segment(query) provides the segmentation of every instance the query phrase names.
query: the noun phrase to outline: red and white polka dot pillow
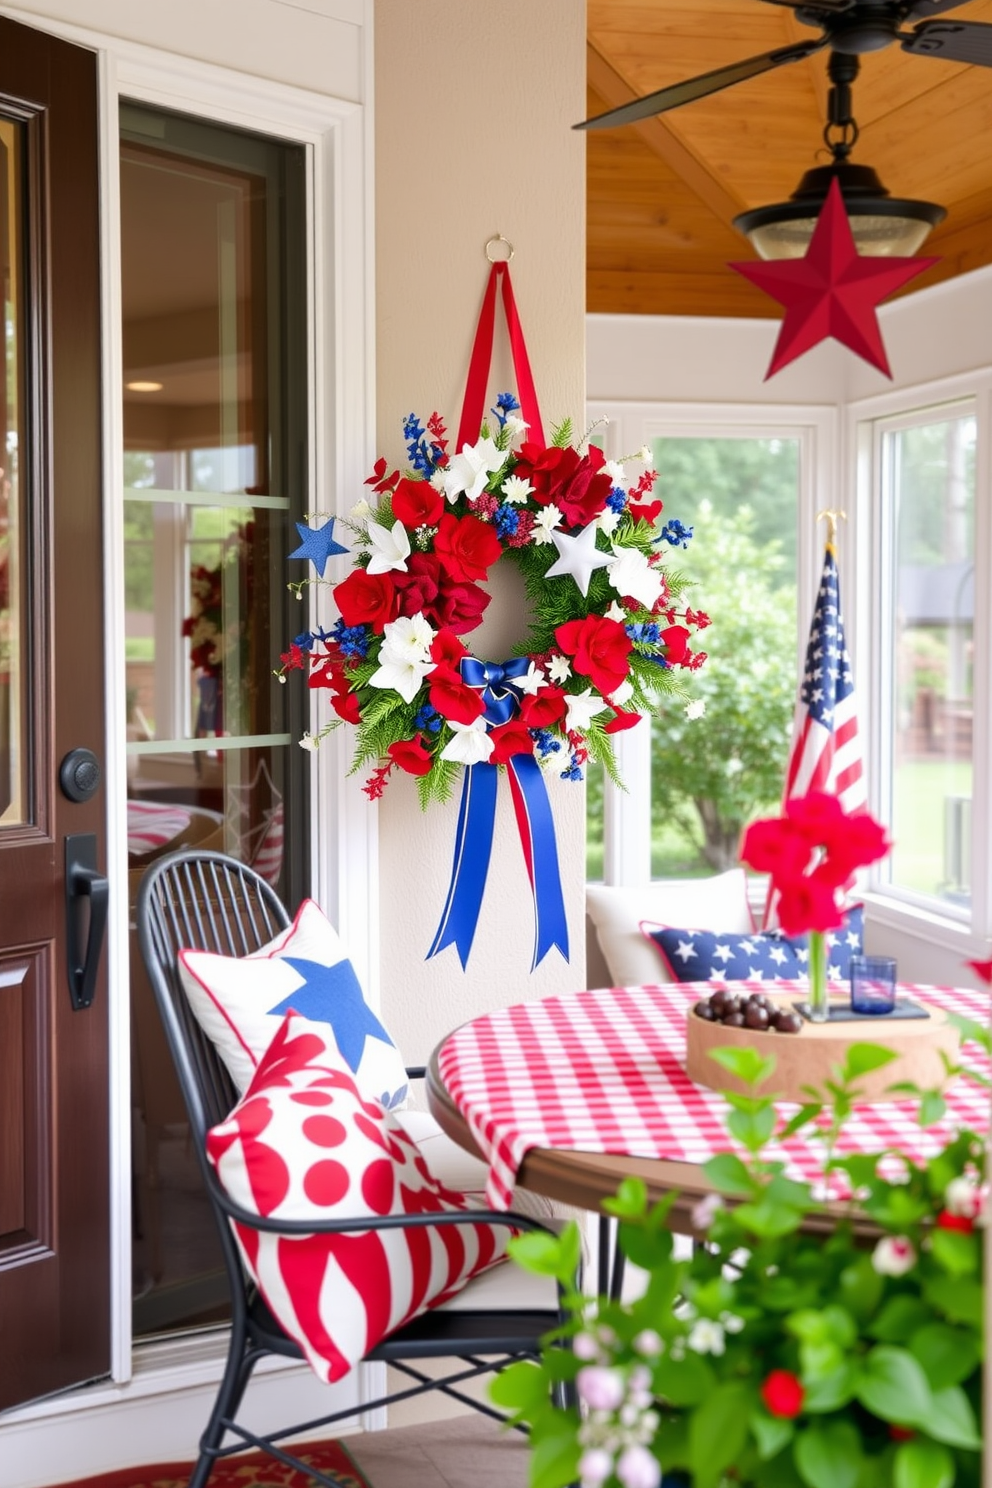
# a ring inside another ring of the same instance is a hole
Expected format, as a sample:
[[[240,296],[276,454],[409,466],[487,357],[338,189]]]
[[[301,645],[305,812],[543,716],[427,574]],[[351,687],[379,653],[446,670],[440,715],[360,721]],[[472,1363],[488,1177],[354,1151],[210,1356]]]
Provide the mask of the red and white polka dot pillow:
[[[227,1119],[208,1134],[207,1153],[227,1194],[243,1207],[262,1216],[299,1220],[322,1218],[361,1220],[373,1216],[466,1210],[472,1204],[434,1179],[416,1145],[386,1108],[362,1097],[334,1042],[312,1023],[289,1012],[260,1062],[247,1091]],[[243,1258],[275,1318],[300,1345],[316,1373],[328,1383],[339,1379],[384,1337],[417,1314],[448,1299],[470,1279],[503,1256],[511,1228],[483,1223],[288,1237],[233,1226]]]

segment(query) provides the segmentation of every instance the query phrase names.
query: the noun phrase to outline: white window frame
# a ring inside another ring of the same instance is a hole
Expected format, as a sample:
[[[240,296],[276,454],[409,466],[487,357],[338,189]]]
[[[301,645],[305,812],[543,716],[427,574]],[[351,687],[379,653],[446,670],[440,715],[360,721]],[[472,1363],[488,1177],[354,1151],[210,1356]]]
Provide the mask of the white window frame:
[[[885,563],[886,523],[883,509],[882,456],[884,434],[972,407],[976,418],[975,523],[974,539],[975,571],[972,830],[971,853],[972,906],[969,914],[884,881],[878,869],[870,873],[866,898],[873,921],[887,928],[916,935],[965,959],[985,954],[992,926],[992,635],[992,367],[851,402],[845,410],[850,486],[855,493],[859,547],[859,602],[868,621],[855,635],[855,677],[865,679],[872,707],[868,716],[870,809],[884,820],[891,797],[891,722],[889,714],[891,659],[886,653],[885,616],[890,613],[892,576]]]
[[[600,424],[596,431],[609,458],[618,459],[652,443],[653,438],[771,439],[781,437],[800,441],[800,487],[797,538],[797,586],[798,622],[795,640],[797,677],[802,669],[815,590],[821,574],[825,533],[817,534],[816,512],[837,505],[835,495],[839,470],[837,408],[818,405],[594,401],[587,404],[588,425]],[[646,884],[651,878],[651,818],[642,804],[651,797],[651,722],[645,718],[635,727],[614,737],[617,760],[627,791],[620,791],[604,780],[604,883],[632,888]],[[852,566],[853,524],[840,523],[837,540],[846,625],[851,624],[843,574]]]

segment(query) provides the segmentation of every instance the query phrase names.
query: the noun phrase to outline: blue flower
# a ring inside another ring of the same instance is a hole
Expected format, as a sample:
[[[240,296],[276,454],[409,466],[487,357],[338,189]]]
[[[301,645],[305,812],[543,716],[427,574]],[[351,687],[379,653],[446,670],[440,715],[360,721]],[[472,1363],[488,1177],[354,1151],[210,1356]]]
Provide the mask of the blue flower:
[[[693,537],[694,527],[686,527],[677,519],[673,518],[668,520],[654,541],[659,542],[663,540],[676,547],[680,546],[684,549],[688,547],[688,542]]]
[[[564,780],[579,781],[583,780],[583,773],[577,759],[576,755],[573,751],[570,756],[568,766],[560,772],[560,778]]]
[[[346,626],[340,618],[326,638],[332,639],[337,643],[344,656],[357,656],[363,659],[367,654],[371,633],[370,628],[364,624],[351,627]]]
[[[620,488],[613,488],[606,500],[606,505],[608,509],[618,514],[623,512],[627,505],[627,494]]]
[[[300,634],[295,637],[293,643],[296,647],[305,652],[309,652],[312,648],[317,638],[315,634],[308,631]]]
[[[660,626],[654,622],[638,622],[625,624],[625,632],[632,641],[655,645],[660,639]]]
[[[414,472],[429,478],[436,468],[438,460],[442,452],[439,444],[428,440],[427,433],[416,414],[412,413],[404,421],[403,436],[407,443],[408,459]]]
[[[500,429],[504,429],[509,414],[519,410],[520,404],[511,392],[505,392],[498,395],[496,407],[490,410],[497,422]]]
[[[544,757],[552,753],[559,752],[561,748],[561,742],[553,737],[549,729],[536,728],[529,730],[540,755]]]
[[[437,732],[440,728],[443,721],[434,708],[429,703],[423,705],[414,718],[414,727],[419,730],[427,729],[432,732]]]
[[[515,507],[505,503],[498,507],[493,516],[492,521],[498,536],[504,540],[516,534],[519,524],[519,514]]]

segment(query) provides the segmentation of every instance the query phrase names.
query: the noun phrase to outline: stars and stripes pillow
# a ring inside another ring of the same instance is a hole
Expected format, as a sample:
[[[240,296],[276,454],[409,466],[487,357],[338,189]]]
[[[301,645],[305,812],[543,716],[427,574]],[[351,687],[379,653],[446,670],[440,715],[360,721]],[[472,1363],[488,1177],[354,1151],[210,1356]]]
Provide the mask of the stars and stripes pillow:
[[[366,1220],[370,1217],[469,1209],[470,1201],[435,1180],[417,1146],[390,1111],[364,1098],[328,1032],[288,1013],[259,1063],[247,1091],[228,1118],[207,1135],[207,1153],[228,1196],[260,1216],[296,1220],[331,1219]],[[288,1237],[232,1224],[243,1260],[273,1315],[299,1345],[318,1376],[327,1383],[341,1378],[383,1338],[425,1309],[445,1302],[473,1277],[502,1258],[512,1228],[483,1223],[388,1229]]]
[[[337,934],[314,900],[303,901],[292,925],[259,950],[241,959],[186,949],[179,953],[179,969],[184,990],[196,1019],[217,1048],[238,1090],[244,1092],[286,1013],[291,1010],[329,1032],[364,1096],[396,1109],[408,1098],[404,1061],[385,1027],[367,1004],[359,980]]]
[[[671,980],[682,982],[775,981],[806,979],[808,967],[808,937],[788,937],[778,930],[742,935],[681,928],[656,926],[643,922],[642,931],[657,948]],[[826,936],[829,981],[845,981],[849,978],[851,956],[861,952],[863,931],[863,906],[857,905],[848,910],[842,927]]]

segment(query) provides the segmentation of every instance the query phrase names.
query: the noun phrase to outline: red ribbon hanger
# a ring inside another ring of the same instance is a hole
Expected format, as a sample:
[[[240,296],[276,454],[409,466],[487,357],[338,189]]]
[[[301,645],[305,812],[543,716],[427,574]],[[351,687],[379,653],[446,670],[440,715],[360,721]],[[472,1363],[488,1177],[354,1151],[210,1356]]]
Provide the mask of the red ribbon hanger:
[[[523,333],[515,302],[507,259],[492,262],[481,310],[469,367],[461,417],[456,444],[456,454],[467,444],[475,445],[485,416],[486,394],[491,366],[494,339],[497,283],[502,281],[502,297],[522,417],[528,425],[527,438],[543,447],[545,440],[535,387]],[[492,243],[507,240],[495,237],[486,244],[487,257]]]

